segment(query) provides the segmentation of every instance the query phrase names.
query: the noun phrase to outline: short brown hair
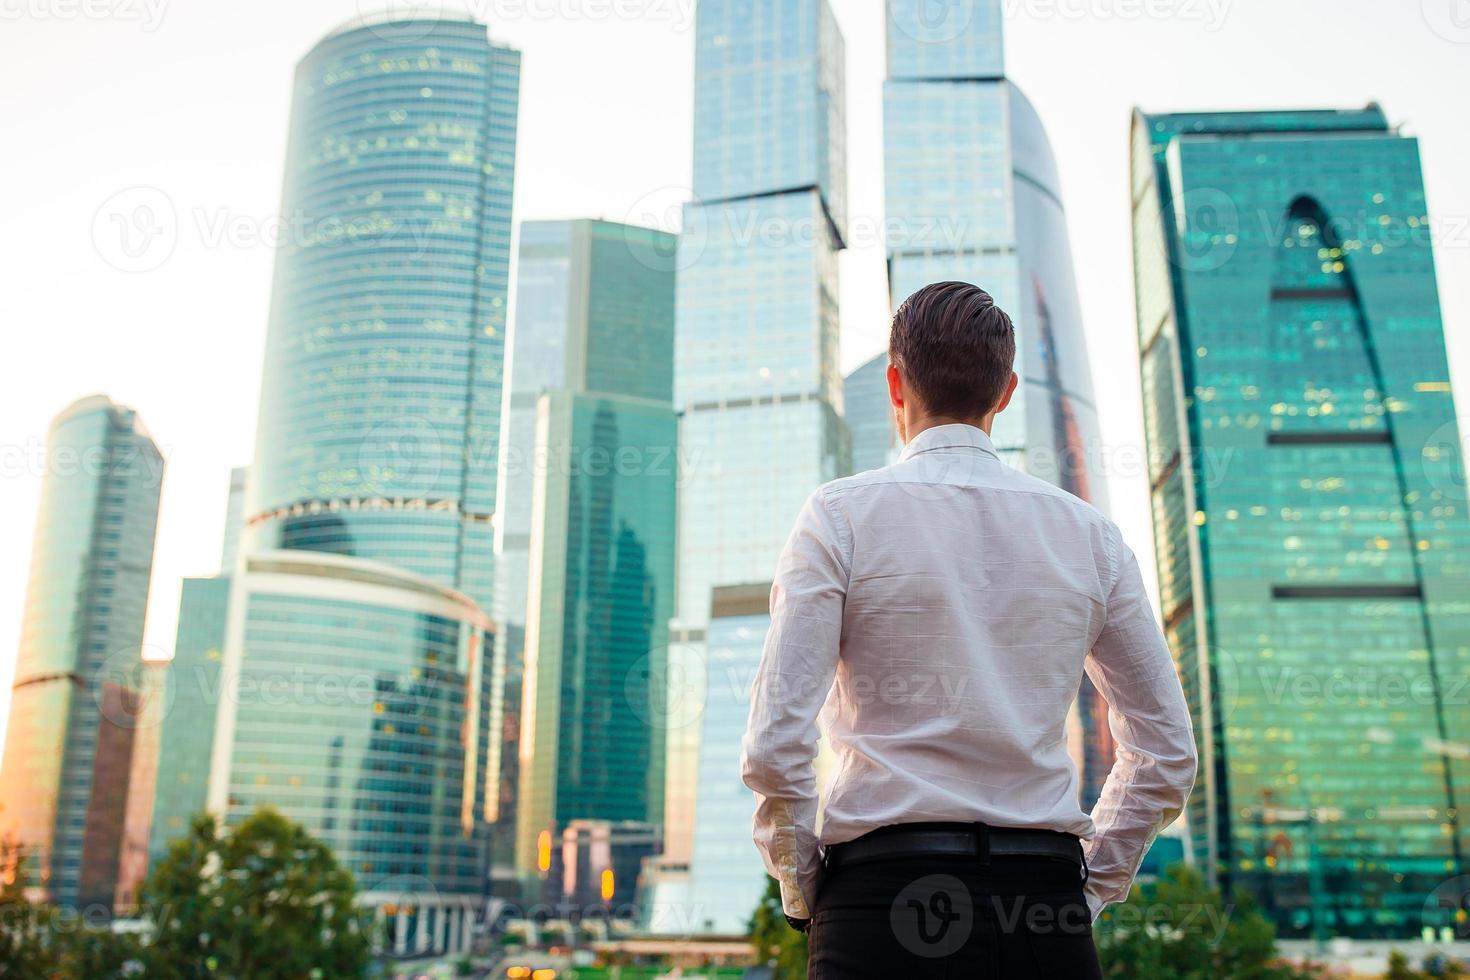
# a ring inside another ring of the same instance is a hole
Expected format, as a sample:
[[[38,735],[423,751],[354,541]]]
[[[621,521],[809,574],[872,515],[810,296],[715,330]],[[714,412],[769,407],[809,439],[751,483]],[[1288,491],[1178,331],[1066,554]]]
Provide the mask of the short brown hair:
[[[1016,340],[1013,322],[987,292],[973,285],[959,282],[941,282],[919,289],[903,303],[892,320],[889,358],[932,415],[960,419],[982,418],[997,408],[1011,379],[1016,355]]]

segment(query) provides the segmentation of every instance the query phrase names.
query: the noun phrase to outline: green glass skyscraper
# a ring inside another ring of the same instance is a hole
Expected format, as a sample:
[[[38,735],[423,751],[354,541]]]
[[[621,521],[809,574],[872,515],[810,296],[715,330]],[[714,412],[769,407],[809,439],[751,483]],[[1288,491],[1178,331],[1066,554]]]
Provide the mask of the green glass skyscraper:
[[[554,889],[562,879],[549,873],[565,829],[575,821],[656,824],[663,822],[664,774],[663,702],[669,619],[673,611],[677,474],[677,417],[673,408],[675,237],[664,232],[601,221],[530,222],[522,226],[516,320],[512,336],[510,398],[501,474],[504,500],[498,593],[508,641],[524,630],[524,654],[512,649],[504,660],[510,672],[524,664],[524,687],[512,676],[505,696],[520,690],[519,715],[518,792],[513,809],[516,867],[521,878],[544,876]]]
[[[1446,357],[1417,141],[1394,130],[1377,106],[1355,111],[1211,113],[1134,117],[1132,176],[1138,322],[1155,534],[1165,625],[1194,713],[1203,764],[1187,817],[1194,857],[1220,883],[1253,891],[1287,935],[1408,937],[1453,921],[1454,907],[1438,909],[1431,896],[1442,883],[1465,873],[1466,822],[1460,810],[1470,786],[1470,711],[1459,692],[1470,669],[1470,518]]]
[[[122,843],[136,704],[135,682],[142,665],[142,643],[163,471],[163,458],[135,412],[100,395],[77,400],[54,419],[47,440],[47,465],[35,535],[3,762],[0,766],[0,831],[25,848],[28,878],[48,901],[69,906],[112,909]]]

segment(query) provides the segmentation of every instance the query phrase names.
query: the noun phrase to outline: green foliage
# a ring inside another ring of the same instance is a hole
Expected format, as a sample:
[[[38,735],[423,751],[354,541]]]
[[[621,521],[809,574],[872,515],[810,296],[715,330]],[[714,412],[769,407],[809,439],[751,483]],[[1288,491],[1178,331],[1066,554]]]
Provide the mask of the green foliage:
[[[753,915],[750,926],[751,938],[761,962],[773,968],[773,980],[805,980],[807,973],[808,945],[806,936],[793,930],[785,919],[779,885],[775,879],[769,879],[767,890]]]
[[[1243,892],[1227,904],[1218,891],[1207,888],[1198,871],[1181,866],[1170,869],[1163,880],[1146,889],[1135,887],[1128,903],[1106,910],[1094,930],[1105,978],[1149,977],[1153,980],[1302,980],[1322,976],[1320,969],[1296,967],[1276,959],[1275,929]]]
[[[232,831],[220,832],[211,817],[197,817],[188,836],[177,841],[150,875],[140,900],[140,914],[153,925],[151,938],[90,927],[69,911],[29,903],[21,886],[23,861],[19,847],[0,840],[0,891],[0,980],[119,980],[136,977],[166,977],[181,980],[297,980],[301,978],[348,978],[365,976],[371,960],[370,916],[356,907],[353,877],[338,865],[328,846],[274,811],[260,811]]]
[[[48,926],[45,911],[31,904],[24,896],[24,856],[21,849],[13,840],[3,839],[0,843],[0,979],[49,977],[52,958],[45,943]]]
[[[0,980],[15,978],[58,980],[74,978],[104,980],[145,975],[151,964],[149,953],[135,937],[89,928],[76,913],[31,903],[25,896],[25,856],[21,847],[11,840],[0,841]]]
[[[370,916],[355,906],[356,887],[350,872],[340,867],[329,848],[299,825],[271,810],[260,810],[231,831],[221,833],[212,817],[196,817],[188,836],[175,842],[147,879],[139,904],[154,926],[153,945],[160,974],[183,979],[224,978],[263,980],[314,977],[358,977],[364,975],[371,959]]]
[[[1421,969],[1414,969],[1405,954],[1396,951],[1390,954],[1389,969],[1384,980],[1460,980],[1470,976],[1470,971],[1456,961],[1440,958],[1432,958],[1424,962]]]

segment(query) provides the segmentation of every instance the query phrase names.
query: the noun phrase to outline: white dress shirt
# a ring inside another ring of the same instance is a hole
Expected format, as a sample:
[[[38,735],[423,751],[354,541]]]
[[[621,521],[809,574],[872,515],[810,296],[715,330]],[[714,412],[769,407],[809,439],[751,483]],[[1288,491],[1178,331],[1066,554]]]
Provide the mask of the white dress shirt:
[[[1178,816],[1194,782],[1198,753],[1176,669],[1147,598],[1135,558],[1113,523],[1080,499],[1003,464],[982,429],[949,424],[920,432],[895,465],[828,484],[810,496],[781,558],[771,595],[771,623],[754,689],[742,764],[744,781],[758,796],[753,836],[769,870],[781,883],[786,914],[809,919],[821,866],[820,849],[889,825],[918,822],[982,822],[993,827],[1045,829],[1082,837],[1091,875],[1085,892],[1092,912],[1126,898],[1141,858],[1159,831]],[[1078,803],[1078,774],[1068,751],[1067,720],[1085,670],[1110,706],[1109,721],[1117,746],[1116,762],[1091,816]],[[819,711],[835,762],[818,839],[815,767]]]

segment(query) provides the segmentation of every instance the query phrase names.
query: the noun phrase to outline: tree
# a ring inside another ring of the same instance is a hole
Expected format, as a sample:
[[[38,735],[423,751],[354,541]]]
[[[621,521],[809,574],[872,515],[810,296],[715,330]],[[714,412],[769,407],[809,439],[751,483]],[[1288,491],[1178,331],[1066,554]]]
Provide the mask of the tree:
[[[1322,976],[1321,970],[1311,967],[1296,967],[1277,959],[1275,929],[1245,893],[1237,893],[1232,904],[1227,904],[1218,891],[1207,888],[1199,872],[1181,865],[1170,869],[1163,880],[1146,889],[1135,886],[1128,902],[1105,911],[1094,929],[1105,978],[1149,977],[1153,980],[1304,980]]]
[[[1470,976],[1470,972],[1459,962],[1438,956],[1434,956],[1425,960],[1422,969],[1413,969],[1406,954],[1395,951],[1390,954],[1389,969],[1384,980],[1456,980]]]
[[[791,928],[784,915],[779,884],[774,878],[768,880],[767,890],[752,917],[750,925],[751,940],[757,951],[759,962],[772,968],[774,980],[805,980],[807,973],[808,947],[807,937]]]
[[[25,856],[22,848],[14,839],[4,838],[0,840],[0,978],[26,978],[51,976],[54,959],[46,944],[48,925],[45,910],[31,903],[24,894],[24,877]]]
[[[352,875],[337,862],[328,846],[277,812],[265,808],[232,829],[220,830],[212,817],[195,817],[189,836],[177,840],[149,876],[141,894],[140,907],[153,926],[152,950],[158,975],[182,978],[231,978],[257,980],[362,977],[371,961],[370,916],[355,905],[356,887]]]
[[[26,861],[23,847],[12,840],[0,840],[0,980],[15,978],[57,980],[77,978],[107,980],[148,975],[149,953],[135,937],[89,927],[76,912],[33,903],[25,895]]]

